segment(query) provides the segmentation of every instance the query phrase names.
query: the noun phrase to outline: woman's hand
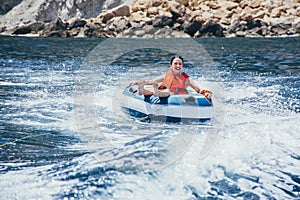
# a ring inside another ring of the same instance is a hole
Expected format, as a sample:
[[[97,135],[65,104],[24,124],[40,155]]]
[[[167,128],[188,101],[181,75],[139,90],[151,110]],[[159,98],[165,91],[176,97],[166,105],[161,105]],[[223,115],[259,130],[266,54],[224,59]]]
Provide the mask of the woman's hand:
[[[203,89],[205,90],[200,90],[199,93],[204,95],[205,93],[212,94],[212,92],[208,90]]]
[[[203,89],[205,90],[200,90],[199,93],[206,97],[210,102],[211,100],[212,92],[208,90]]]

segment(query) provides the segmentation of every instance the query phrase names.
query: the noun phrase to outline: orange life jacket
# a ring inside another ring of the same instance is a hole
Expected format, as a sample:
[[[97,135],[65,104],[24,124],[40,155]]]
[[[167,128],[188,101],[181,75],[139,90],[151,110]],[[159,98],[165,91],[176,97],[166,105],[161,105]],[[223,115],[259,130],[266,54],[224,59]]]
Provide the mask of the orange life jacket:
[[[175,94],[188,94],[187,89],[186,91],[185,80],[190,77],[184,72],[179,75],[180,76],[175,76],[172,71],[168,71],[165,76],[164,80],[161,85],[161,88],[166,88],[171,89],[169,90]]]

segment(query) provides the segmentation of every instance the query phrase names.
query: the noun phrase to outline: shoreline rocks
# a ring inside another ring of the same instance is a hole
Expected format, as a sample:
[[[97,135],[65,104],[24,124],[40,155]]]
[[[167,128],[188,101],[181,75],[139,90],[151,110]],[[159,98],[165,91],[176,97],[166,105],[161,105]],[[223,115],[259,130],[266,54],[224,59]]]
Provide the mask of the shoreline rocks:
[[[84,18],[79,16],[75,16],[67,20],[61,18],[56,16],[51,20],[47,16],[47,20],[25,20],[11,28],[0,26],[1,34],[25,35],[27,34],[45,37],[140,37],[144,38],[169,37],[264,37],[280,36],[282,37],[293,36],[300,36],[300,0],[221,0],[217,1],[195,0],[135,0],[129,5],[123,4],[108,10],[102,10],[98,16],[89,18]]]

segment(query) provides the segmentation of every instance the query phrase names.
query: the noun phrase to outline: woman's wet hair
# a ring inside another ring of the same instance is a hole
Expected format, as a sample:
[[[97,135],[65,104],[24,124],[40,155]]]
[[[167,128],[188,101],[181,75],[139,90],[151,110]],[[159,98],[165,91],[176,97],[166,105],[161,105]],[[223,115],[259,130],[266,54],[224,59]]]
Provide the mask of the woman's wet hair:
[[[177,58],[181,59],[182,63],[184,62],[183,58],[181,56],[177,55],[176,55],[172,57],[170,63],[172,65],[174,59]]]

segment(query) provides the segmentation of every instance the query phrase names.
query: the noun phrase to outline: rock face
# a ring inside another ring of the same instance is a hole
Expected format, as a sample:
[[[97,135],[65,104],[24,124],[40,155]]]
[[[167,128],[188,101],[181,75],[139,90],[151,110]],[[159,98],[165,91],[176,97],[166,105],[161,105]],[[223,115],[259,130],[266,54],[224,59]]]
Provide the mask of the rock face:
[[[0,7],[0,15],[4,15],[5,14],[10,10],[21,2],[23,1],[21,0],[1,0]]]
[[[11,2],[8,4],[6,11],[8,7],[12,8],[7,13],[3,12],[4,14],[0,15],[0,27],[6,27],[6,29],[10,29],[17,26],[27,25],[27,24],[36,22],[37,21],[48,23],[59,18],[65,21],[70,19],[74,17],[81,18],[89,18],[96,17],[105,9],[110,9],[127,2],[131,2],[131,0],[79,0],[3,0],[5,4],[5,2]],[[1,5],[2,7],[2,0]]]
[[[142,37],[146,38],[161,37],[256,37],[279,36],[300,36],[300,0],[213,0],[209,1],[205,0],[142,0],[124,1],[120,0],[116,1],[90,0],[24,0],[18,4],[16,0],[10,2],[10,7],[15,5],[10,11],[0,16],[0,31],[4,34],[37,34],[41,36],[64,37]]]

